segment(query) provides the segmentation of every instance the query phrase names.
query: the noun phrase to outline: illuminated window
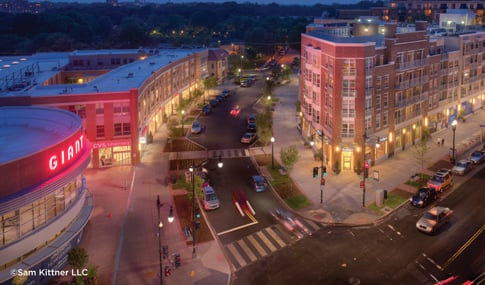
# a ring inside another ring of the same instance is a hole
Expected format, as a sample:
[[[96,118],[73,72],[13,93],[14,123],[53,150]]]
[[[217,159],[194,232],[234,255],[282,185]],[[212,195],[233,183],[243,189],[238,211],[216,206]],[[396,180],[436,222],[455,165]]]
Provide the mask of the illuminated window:
[[[101,138],[105,137],[105,130],[104,125],[97,125],[96,128],[96,136],[97,138]]]

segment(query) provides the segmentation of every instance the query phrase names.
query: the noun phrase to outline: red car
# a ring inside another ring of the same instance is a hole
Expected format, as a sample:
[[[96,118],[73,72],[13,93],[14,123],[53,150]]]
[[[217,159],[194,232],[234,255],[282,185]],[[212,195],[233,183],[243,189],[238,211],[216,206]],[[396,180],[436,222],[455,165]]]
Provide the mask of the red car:
[[[240,109],[239,106],[236,106],[232,108],[230,112],[230,115],[234,117],[238,117],[239,113],[240,113]]]
[[[232,195],[234,204],[235,204],[236,208],[241,215],[242,217],[243,215],[251,213],[254,217],[255,213],[255,212],[247,198],[246,194],[241,190],[235,190]]]

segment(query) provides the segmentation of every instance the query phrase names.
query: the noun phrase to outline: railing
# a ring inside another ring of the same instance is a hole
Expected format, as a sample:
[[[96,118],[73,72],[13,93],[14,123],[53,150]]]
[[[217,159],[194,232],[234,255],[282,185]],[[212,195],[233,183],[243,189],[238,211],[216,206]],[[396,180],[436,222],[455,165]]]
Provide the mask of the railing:
[[[397,108],[401,108],[414,104],[424,101],[428,98],[427,97],[426,95],[422,95],[418,96],[415,96],[412,98],[396,101],[395,106]]]
[[[408,69],[420,67],[424,66],[428,64],[428,60],[426,59],[415,59],[415,60],[408,62],[396,62],[395,65],[396,69],[399,70],[404,69]]]

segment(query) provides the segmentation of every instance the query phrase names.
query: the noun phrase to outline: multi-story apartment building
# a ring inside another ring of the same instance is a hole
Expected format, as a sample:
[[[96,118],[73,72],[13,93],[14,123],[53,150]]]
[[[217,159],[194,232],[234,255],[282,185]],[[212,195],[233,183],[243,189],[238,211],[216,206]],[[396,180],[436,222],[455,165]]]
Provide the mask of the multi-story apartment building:
[[[373,35],[338,37],[318,30],[313,26],[310,31],[302,35],[302,76],[300,90],[302,129],[305,135],[314,140],[318,149],[323,145],[326,163],[334,168],[336,161],[342,170],[347,171],[362,167],[364,159],[372,164],[380,158],[389,157],[413,144],[423,135],[425,130],[432,132],[447,127],[452,121],[481,107],[484,99],[485,59],[485,32],[479,32],[443,37],[432,37],[428,35],[426,22],[416,22],[415,29],[401,32],[396,24],[387,23]]]
[[[76,51],[69,53],[42,53],[24,57],[1,57],[3,67],[0,71],[0,106],[22,105],[45,106],[61,108],[75,113],[82,119],[86,137],[92,144],[92,167],[96,168],[117,165],[134,165],[138,163],[142,152],[152,134],[190,98],[194,96],[202,86],[201,80],[209,76],[209,49],[175,49],[163,50],[154,49],[150,50],[126,50]],[[214,72],[216,76],[226,76],[227,57],[219,57],[211,60],[211,64],[218,67]]]
[[[472,11],[476,14],[476,24],[483,24],[484,18],[483,19],[485,6],[483,1],[477,0],[426,0],[391,0],[386,2],[386,7],[382,8],[373,8],[373,15],[381,15],[383,20],[397,20],[401,22],[407,21],[414,17],[423,15],[429,17],[434,23],[438,22],[440,13],[446,13],[448,9],[468,9]]]

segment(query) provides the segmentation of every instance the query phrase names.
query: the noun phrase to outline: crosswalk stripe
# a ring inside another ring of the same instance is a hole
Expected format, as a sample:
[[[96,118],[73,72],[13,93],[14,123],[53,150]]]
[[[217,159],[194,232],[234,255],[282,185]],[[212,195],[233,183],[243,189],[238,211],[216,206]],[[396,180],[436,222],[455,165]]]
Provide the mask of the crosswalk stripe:
[[[265,236],[263,232],[260,231],[256,233],[257,235],[272,252],[276,251],[276,248],[270,240]]]
[[[253,235],[247,237],[250,242],[259,253],[262,257],[266,256],[267,254],[265,250],[260,246],[258,242],[254,237]]]
[[[246,243],[243,239],[241,239],[237,241],[237,242],[243,250],[248,256],[250,258],[251,262],[255,261],[257,258]]]
[[[241,268],[247,264],[246,262],[235,247],[234,244],[230,243],[227,247],[230,252],[232,255],[236,260],[239,264]]]
[[[306,222],[312,230],[313,231],[315,231],[321,228],[320,227],[318,224],[311,220],[304,220],[305,224]]]
[[[284,247],[286,244],[271,228],[267,228],[266,231],[278,244],[280,247]]]

